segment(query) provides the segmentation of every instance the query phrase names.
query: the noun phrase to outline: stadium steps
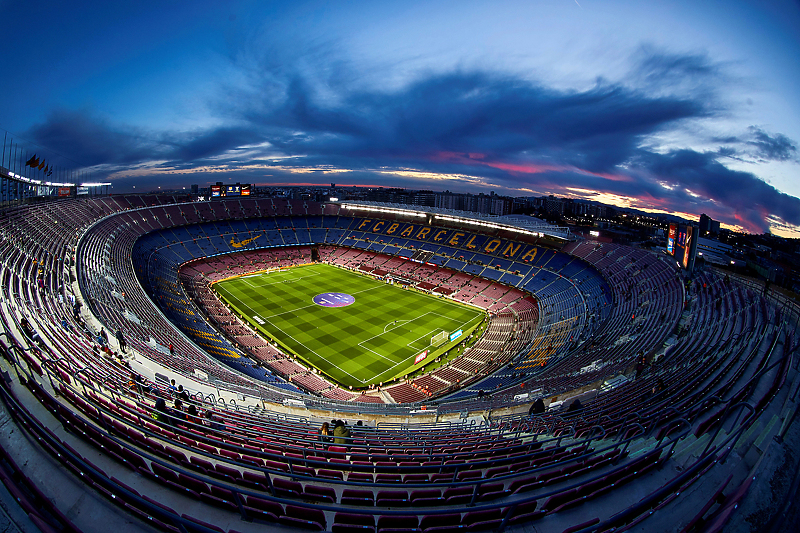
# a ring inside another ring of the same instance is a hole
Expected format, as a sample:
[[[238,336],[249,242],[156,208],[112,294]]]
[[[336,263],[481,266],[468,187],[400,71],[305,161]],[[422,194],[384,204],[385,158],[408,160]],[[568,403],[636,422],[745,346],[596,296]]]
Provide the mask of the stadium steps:
[[[759,446],[775,430],[778,419],[777,415],[773,415],[765,425],[761,418],[751,425],[741,436],[736,443],[734,450],[740,455],[744,455],[750,447],[754,445]],[[698,458],[714,435],[714,429],[697,438],[692,432],[677,444],[673,458],[677,463],[685,466],[690,464]],[[716,443],[722,443],[729,435],[730,423],[727,423],[719,432],[716,439]]]
[[[765,451],[770,443],[780,430],[782,426],[783,419],[777,413],[767,418],[764,415],[745,432],[736,444],[734,450],[739,456],[743,457],[748,466],[752,466]]]
[[[675,449],[672,459],[678,464],[685,467],[693,463],[704,451],[713,434],[707,433],[698,438],[691,433],[678,443]],[[721,436],[724,433],[720,432]]]
[[[632,380],[624,374],[617,374],[619,375],[604,380],[599,390],[598,389],[598,394],[604,393],[614,389]]]
[[[380,390],[379,393],[380,398],[387,404],[394,404],[398,403],[384,390]]]
[[[749,428],[745,430],[735,444],[733,451],[742,458],[752,453],[748,461],[751,466],[755,463],[755,459],[762,454],[768,443],[781,427],[782,419],[776,411],[772,413],[768,411],[757,419]],[[697,438],[691,433],[677,444],[673,458],[677,463],[686,466],[698,458],[714,435],[714,431],[710,431]],[[730,423],[728,422],[718,433],[715,444],[722,443],[729,435]]]

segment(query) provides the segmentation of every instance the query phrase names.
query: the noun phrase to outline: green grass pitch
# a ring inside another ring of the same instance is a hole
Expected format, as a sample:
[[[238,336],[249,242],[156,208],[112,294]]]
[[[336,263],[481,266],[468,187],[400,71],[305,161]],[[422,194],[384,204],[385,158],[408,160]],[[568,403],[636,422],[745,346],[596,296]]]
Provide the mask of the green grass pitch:
[[[428,363],[463,339],[483,321],[484,313],[480,310],[438,297],[388,284],[370,277],[326,264],[313,264],[273,272],[249,275],[221,281],[213,285],[216,292],[255,328],[341,385],[361,388],[400,377]],[[332,292],[350,294],[356,299],[351,305],[340,307],[326,307],[313,303],[314,296]],[[459,329],[464,330],[461,338],[437,347],[430,346],[431,337],[443,330],[450,333]],[[426,349],[431,351],[424,360],[415,364],[415,357]]]

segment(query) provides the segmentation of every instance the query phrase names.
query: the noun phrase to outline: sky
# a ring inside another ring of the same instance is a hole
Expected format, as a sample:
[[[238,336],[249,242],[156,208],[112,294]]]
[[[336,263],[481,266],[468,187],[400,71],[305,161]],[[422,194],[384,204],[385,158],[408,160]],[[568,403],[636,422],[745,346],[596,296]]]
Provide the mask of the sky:
[[[0,56],[0,135],[53,164],[95,181],[110,181],[114,193],[225,183],[366,185],[522,196],[557,195],[694,218],[703,212],[734,230],[800,237],[800,4],[797,0],[727,1],[538,0],[361,2],[269,1],[14,2],[0,0],[5,49]]]

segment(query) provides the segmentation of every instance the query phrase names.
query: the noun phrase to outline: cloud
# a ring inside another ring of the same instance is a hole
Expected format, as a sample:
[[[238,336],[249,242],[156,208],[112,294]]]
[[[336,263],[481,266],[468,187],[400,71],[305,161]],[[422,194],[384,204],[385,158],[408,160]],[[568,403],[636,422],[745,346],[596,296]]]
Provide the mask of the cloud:
[[[263,135],[251,127],[221,127],[219,128],[181,134],[172,136],[169,142],[174,148],[165,154],[175,165],[192,165],[198,161],[219,156],[229,151],[234,150],[263,141]]]
[[[671,186],[673,191],[683,191],[674,195],[674,201],[685,201],[683,211],[696,211],[699,206],[715,211],[721,221],[733,224],[737,223],[750,231],[763,232],[769,229],[769,216],[776,217],[785,223],[796,226],[800,225],[800,199],[781,192],[751,173],[729,169],[719,162],[717,153],[683,149],[661,154],[643,152],[639,155],[638,166]]]
[[[109,164],[118,165],[136,164],[146,160],[156,158],[162,150],[159,140],[150,133],[128,127],[115,125],[85,110],[78,111],[59,109],[50,113],[44,122],[33,126],[26,135],[38,144],[65,155],[81,167]]]
[[[797,154],[797,148],[796,143],[784,135],[780,134],[771,135],[756,126],[750,126],[749,131],[753,139],[746,142],[751,146],[755,147],[757,156],[766,160],[785,161],[796,158]]]
[[[627,82],[641,88],[651,94],[678,94],[702,96],[708,105],[713,98],[717,102],[720,85],[731,82],[725,65],[712,61],[706,54],[698,53],[681,54],[665,51],[650,45],[642,45],[632,58],[633,64]]]
[[[780,133],[771,134],[756,126],[750,126],[742,135],[731,135],[723,137],[714,137],[710,141],[722,143],[717,152],[722,156],[753,163],[769,161],[798,161],[798,153],[797,142]]]
[[[488,71],[426,72],[405,84],[387,88],[359,85],[358,76],[343,71],[353,66],[340,62],[340,69],[310,70],[307,62],[295,69],[252,60],[252,70],[244,77],[255,82],[228,92],[216,105],[221,125],[188,132],[147,132],[113,123],[84,111],[56,111],[30,132],[37,142],[68,154],[86,166],[104,165],[130,180],[147,172],[199,182],[219,176],[262,183],[267,179],[291,181],[291,169],[352,169],[352,182],[373,183],[426,185],[421,176],[442,175],[448,178],[427,183],[462,183],[464,188],[493,187],[508,191],[532,191],[570,194],[570,190],[587,190],[629,199],[636,206],[671,212],[704,212],[724,222],[760,232],[769,228],[771,219],[800,226],[800,200],[780,192],[751,173],[728,169],[722,162],[734,158],[785,161],[797,158],[796,142],[779,133],[769,133],[753,125],[746,133],[708,140],[722,144],[715,152],[660,146],[657,140],[660,134],[687,131],[686,123],[719,117],[724,111],[714,95],[714,83],[724,78],[723,69],[702,55],[665,54],[645,47],[635,56],[630,85],[600,81],[586,90],[553,89],[509,73]]]

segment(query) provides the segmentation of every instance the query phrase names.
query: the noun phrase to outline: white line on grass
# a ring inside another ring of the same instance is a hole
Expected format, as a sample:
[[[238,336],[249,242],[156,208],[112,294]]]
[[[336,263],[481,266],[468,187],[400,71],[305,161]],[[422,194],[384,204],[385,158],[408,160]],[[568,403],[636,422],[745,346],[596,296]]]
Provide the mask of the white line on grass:
[[[420,315],[410,320],[405,321],[405,323],[388,331],[393,331],[394,329],[398,329],[399,327],[407,325],[408,323],[415,322],[429,314],[436,314],[429,311],[422,315]],[[365,339],[358,344],[359,346],[363,343],[367,342],[373,339],[384,336],[383,335],[388,332],[384,328],[384,332],[377,334]]]
[[[408,322],[410,322],[410,320],[397,320],[387,324],[384,328],[384,333],[388,332],[386,331],[389,326],[397,325],[395,326],[400,327]],[[391,331],[397,328],[392,328],[387,331]]]
[[[312,303],[304,306],[286,310],[282,312],[273,314],[266,317],[267,318],[271,318],[276,317],[290,313],[295,313],[304,309],[319,307],[318,304]],[[377,286],[373,287],[359,291],[352,292],[352,294],[359,294],[377,288],[381,286]]]
[[[388,374],[391,377],[393,369],[407,361],[408,358],[404,358],[404,359],[392,366],[383,371],[382,373],[375,375],[373,379],[376,381],[383,381],[379,378]],[[465,328],[476,319],[473,319],[463,323],[462,328]],[[439,313],[429,312],[431,314],[437,314]],[[483,316],[479,316],[475,318],[480,318]],[[443,314],[438,316],[444,316]]]
[[[280,328],[279,328],[273,323],[267,320],[274,327],[280,331],[285,335],[290,338],[299,345],[303,347],[310,352],[315,354],[319,358],[323,360],[332,366],[336,367],[339,371],[343,372],[348,375],[355,380],[363,384],[366,384],[366,381],[362,380],[351,374],[345,370],[332,363],[325,357],[321,355],[314,350],[310,348],[303,343],[299,341],[294,337]]]
[[[423,350],[431,345],[429,341],[423,341],[423,343],[426,342],[428,343],[423,345],[421,348],[417,348],[413,345],[421,339],[429,339],[438,332],[436,330],[432,330],[426,334],[419,337],[406,344],[406,346],[410,347],[415,350]]]
[[[321,275],[320,273],[315,273],[303,276],[293,278],[290,276],[284,275],[287,273],[261,273],[258,285],[262,287],[265,287],[276,284],[299,281],[306,278],[315,277]],[[287,278],[278,280],[271,279],[267,282],[261,282],[261,280],[266,280],[268,276],[272,278]]]
[[[361,346],[360,346],[360,342],[357,346],[359,346],[362,348],[373,353],[382,359],[386,360],[390,362],[400,364],[406,358],[404,358],[398,363],[393,359],[389,358],[378,352],[367,347]]]

